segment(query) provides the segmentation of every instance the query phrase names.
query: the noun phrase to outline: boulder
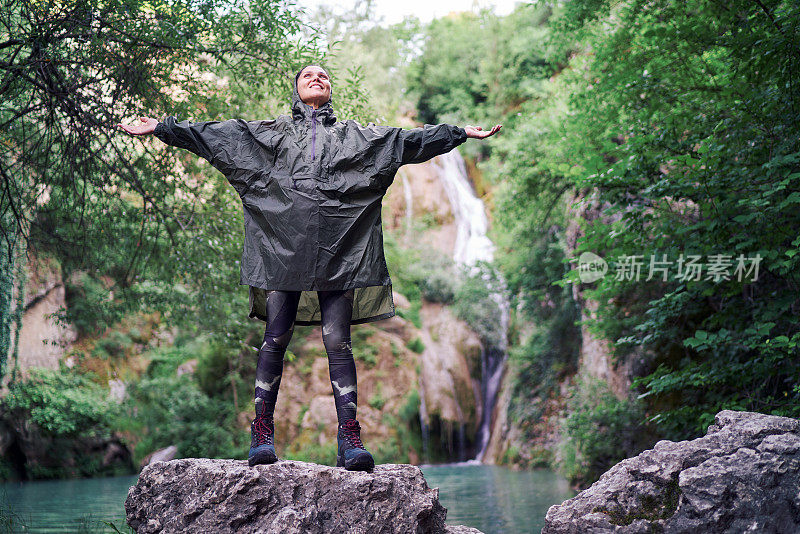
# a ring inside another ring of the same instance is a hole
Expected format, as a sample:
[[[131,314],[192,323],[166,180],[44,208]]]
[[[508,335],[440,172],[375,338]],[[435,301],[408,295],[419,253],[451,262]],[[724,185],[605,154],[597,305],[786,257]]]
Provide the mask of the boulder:
[[[135,486],[130,489],[125,504],[127,522],[137,533],[172,532],[257,533],[300,533],[309,534],[335,532],[364,533],[481,533],[468,527],[449,527],[445,525],[446,509],[438,502],[438,488],[429,488],[420,469],[416,466],[401,464],[379,464],[370,474],[299,461],[281,460],[273,464],[249,467],[246,460],[206,459],[188,458],[148,464],[142,471]]]
[[[614,466],[589,488],[561,504],[553,506],[547,512],[543,534],[616,532],[621,533],[740,533],[749,532],[782,534],[800,532],[800,421],[790,418],[727,410],[718,413],[704,437],[684,442],[660,441],[653,448]]]

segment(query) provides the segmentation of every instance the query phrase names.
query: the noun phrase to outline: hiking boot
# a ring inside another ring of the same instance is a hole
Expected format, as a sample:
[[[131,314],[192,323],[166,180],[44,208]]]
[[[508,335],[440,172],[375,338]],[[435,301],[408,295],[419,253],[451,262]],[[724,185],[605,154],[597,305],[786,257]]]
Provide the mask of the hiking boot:
[[[273,419],[257,415],[255,419],[251,424],[251,446],[249,452],[248,462],[251,467],[257,464],[271,464],[278,460],[273,442],[274,426]]]
[[[353,419],[340,424],[338,428],[337,442],[338,446],[337,459],[337,467],[344,467],[348,470],[372,471],[374,467],[374,460],[372,456],[364,447],[360,438],[360,425],[357,420]]]

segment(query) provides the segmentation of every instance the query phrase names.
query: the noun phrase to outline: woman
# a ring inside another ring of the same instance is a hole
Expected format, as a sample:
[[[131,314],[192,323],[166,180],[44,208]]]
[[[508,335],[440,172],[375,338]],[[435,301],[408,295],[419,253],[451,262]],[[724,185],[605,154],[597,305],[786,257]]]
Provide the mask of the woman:
[[[486,133],[479,127],[460,127],[444,124],[408,130],[371,124],[365,127],[351,120],[337,121],[332,105],[331,79],[322,67],[310,64],[295,75],[291,114],[264,121],[231,120],[192,123],[169,117],[162,122],[144,116],[139,125],[119,126],[131,135],[153,134],[166,143],[189,150],[203,157],[223,173],[242,199],[244,211],[245,239],[241,267],[241,284],[250,286],[250,315],[267,323],[258,359],[255,389],[255,418],[251,426],[250,465],[276,462],[273,415],[282,373],[284,355],[295,325],[322,325],[322,335],[329,361],[329,371],[338,419],[337,464],[349,470],[372,470],[375,462],[360,440],[360,425],[356,418],[357,392],[356,369],[351,348],[350,325],[390,318],[395,314],[390,280],[383,253],[381,202],[399,167],[408,163],[419,163],[449,151],[470,138],[484,139],[500,130],[499,124]]]

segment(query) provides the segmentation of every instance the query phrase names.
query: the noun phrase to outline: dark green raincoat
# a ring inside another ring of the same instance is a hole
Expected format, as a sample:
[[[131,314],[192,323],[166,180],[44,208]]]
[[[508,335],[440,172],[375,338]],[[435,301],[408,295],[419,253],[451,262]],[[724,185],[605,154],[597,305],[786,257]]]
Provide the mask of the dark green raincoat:
[[[373,125],[363,126],[353,120],[337,121],[331,101],[315,110],[300,99],[295,81],[291,116],[282,115],[273,120],[247,121],[238,119],[195,123],[168,117],[157,125],[154,134],[165,143],[187,149],[204,158],[224,174],[241,198],[244,211],[244,248],[241,263],[241,284],[250,286],[250,316],[266,321],[266,302],[272,290],[302,290],[295,323],[302,325],[322,324],[316,290],[354,289],[352,325],[395,316],[391,281],[384,258],[381,213],[381,202],[399,167],[405,164],[422,162],[449,151],[468,139],[463,128],[447,124],[411,129]]]

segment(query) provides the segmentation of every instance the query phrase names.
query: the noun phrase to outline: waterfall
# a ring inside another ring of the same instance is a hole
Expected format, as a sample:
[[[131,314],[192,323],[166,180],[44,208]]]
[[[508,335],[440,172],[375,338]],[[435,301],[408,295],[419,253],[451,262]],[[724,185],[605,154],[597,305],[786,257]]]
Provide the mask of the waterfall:
[[[425,399],[425,391],[423,378],[420,374],[419,381],[419,387],[420,405],[419,412],[422,440],[422,463],[427,462],[429,458],[429,441],[428,416]]]
[[[507,347],[506,335],[509,317],[509,303],[506,297],[506,284],[501,274],[492,265],[495,247],[487,235],[488,223],[483,201],[476,196],[468,179],[465,162],[457,149],[434,159],[434,164],[439,170],[439,175],[453,211],[457,229],[457,235],[454,250],[454,262],[468,269],[471,276],[480,275],[487,285],[492,299],[497,305],[499,312],[499,327],[500,335],[496,346],[481,351],[481,370],[482,416],[478,434],[478,451],[473,461],[482,461],[490,438],[492,414],[506,361]],[[488,271],[480,266],[488,266]]]
[[[448,153],[440,156],[434,160],[434,165],[440,169],[439,175],[453,211],[457,229],[457,233],[454,251],[454,259],[457,264],[473,267],[477,261],[493,261],[494,245],[487,235],[488,229],[488,221],[482,200],[476,197],[468,179],[465,162],[457,150],[453,150]]]

